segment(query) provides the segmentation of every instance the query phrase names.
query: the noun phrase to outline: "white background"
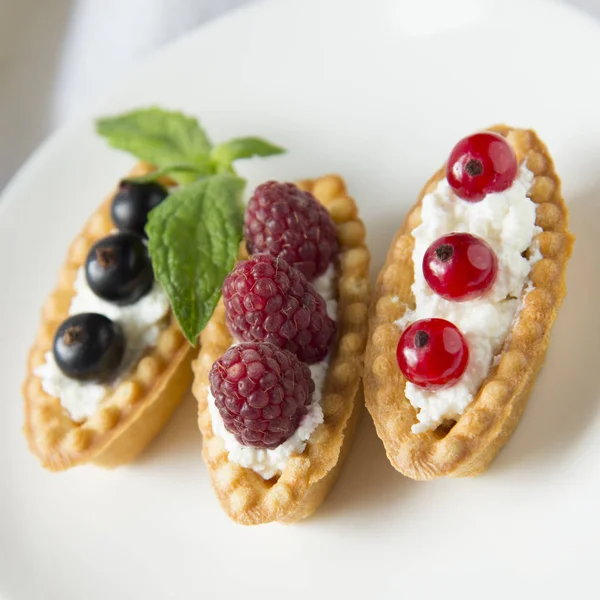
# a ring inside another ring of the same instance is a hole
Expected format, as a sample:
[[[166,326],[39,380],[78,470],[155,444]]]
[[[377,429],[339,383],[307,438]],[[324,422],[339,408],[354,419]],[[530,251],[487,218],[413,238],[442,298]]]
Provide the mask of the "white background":
[[[243,5],[260,0],[0,0],[0,191],[33,150],[54,130],[67,120],[88,113],[101,103],[104,96],[153,51],[198,25]],[[600,0],[564,0],[587,11],[600,19]],[[199,61],[216,60],[214,56],[198,57]],[[369,0],[347,0],[351,2],[365,2]]]

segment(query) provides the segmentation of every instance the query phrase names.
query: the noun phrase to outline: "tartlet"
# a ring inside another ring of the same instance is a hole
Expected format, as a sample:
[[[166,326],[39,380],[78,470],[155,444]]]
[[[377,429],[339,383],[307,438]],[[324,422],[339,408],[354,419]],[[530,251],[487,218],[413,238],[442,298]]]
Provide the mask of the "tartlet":
[[[34,371],[44,363],[46,353],[51,351],[54,335],[61,322],[67,318],[77,272],[84,263],[91,246],[114,230],[110,214],[111,203],[116,192],[113,192],[89,219],[81,232],[70,246],[56,286],[44,304],[41,323],[27,360],[27,374],[22,389],[25,405],[25,418],[24,431],[30,448],[47,470],[58,471],[89,462],[104,467],[115,467],[131,461],[148,445],[166,423],[191,383],[192,377],[190,365],[195,352],[185,339],[172,313],[168,314],[155,346],[148,348],[134,366],[124,374],[118,386],[104,399],[94,415],[80,422],[72,420],[58,398],[51,397],[42,388],[41,378]],[[147,163],[140,163],[130,172],[129,177],[144,175],[155,169]]]
[[[222,440],[214,434],[207,400],[209,392],[209,372],[214,362],[231,346],[233,339],[226,323],[224,305],[221,301],[201,336],[201,348],[198,358],[193,364],[194,378],[193,391],[198,401],[198,423],[203,436],[203,456],[210,474],[213,487],[225,512],[233,520],[247,526],[275,521],[289,523],[310,516],[325,498],[336,480],[352,441],[362,406],[362,384],[363,356],[367,334],[369,291],[369,252],[365,244],[365,226],[359,218],[356,203],[347,194],[343,180],[335,174],[297,183],[300,188],[310,192],[326,207],[335,223],[340,250],[337,268],[338,298],[338,330],[322,396],[324,422],[313,432],[303,453],[291,457],[281,475],[266,480],[252,470],[231,462]],[[240,259],[247,255],[242,247]]]
[[[523,293],[521,310],[477,395],[456,422],[444,423],[434,431],[416,434],[410,430],[416,422],[416,412],[404,393],[406,379],[396,364],[396,348],[401,332],[395,322],[409,309],[414,308],[414,298],[411,291],[414,275],[412,255],[414,240],[411,233],[421,222],[420,207],[423,197],[434,189],[445,176],[445,167],[436,172],[426,184],[417,202],[407,216],[391,245],[384,265],[378,277],[370,311],[369,340],[367,345],[365,367],[365,400],[391,464],[404,475],[421,481],[444,476],[476,476],[486,469],[517,426],[549,345],[551,329],[566,292],[566,266],[572,250],[573,238],[568,229],[568,213],[561,192],[561,184],[548,151],[534,131],[499,125],[488,129],[504,136],[514,150],[519,163],[525,162],[534,177],[528,196],[536,205],[536,225],[543,230],[534,238],[543,257],[532,266],[528,281],[535,287]]]

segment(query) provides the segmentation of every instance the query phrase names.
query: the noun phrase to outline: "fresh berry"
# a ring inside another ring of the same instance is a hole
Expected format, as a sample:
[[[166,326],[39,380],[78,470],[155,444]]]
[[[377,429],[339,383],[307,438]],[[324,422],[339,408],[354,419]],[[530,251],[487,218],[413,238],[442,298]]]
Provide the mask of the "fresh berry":
[[[435,390],[450,386],[457,382],[463,374],[468,364],[469,353],[467,344],[463,336],[456,326],[444,319],[432,318],[417,321],[410,325],[403,333],[399,341],[397,349],[397,359],[400,369],[406,378],[415,385],[430,390]]]
[[[326,303],[300,271],[289,266],[284,260],[275,258],[268,254],[258,254],[245,261],[239,262],[223,283],[223,293],[227,323],[232,334],[239,340],[248,341],[268,342],[292,352],[302,361],[311,364],[325,359],[334,340],[336,328],[335,323],[327,314]]]
[[[470,300],[483,294],[490,289],[496,279],[498,270],[498,262],[496,254],[486,241],[476,236],[465,233],[453,233],[444,236],[432,243],[425,253],[423,260],[423,271],[425,279],[434,292],[447,300],[458,301]]]
[[[99,240],[91,249],[86,260],[86,276],[88,284],[94,293],[104,300],[120,305],[126,305],[134,303],[149,292],[153,284],[154,279],[152,265],[147,250],[143,241],[139,236],[131,233],[118,233]]]
[[[60,369],[67,377],[83,381],[107,379],[113,375],[118,368],[122,360],[125,348],[125,342],[122,330],[119,325],[103,315],[95,313],[81,313],[70,317],[61,324],[56,333],[53,344],[53,352],[56,363]]]
[[[217,407],[227,429],[244,446],[274,449],[289,438],[298,428],[301,418],[307,413],[315,387],[309,368],[292,353],[268,343],[245,342],[232,347],[213,364],[209,377],[212,392]]]
[[[146,237],[145,229],[149,212],[163,201],[168,194],[167,190],[157,183],[136,183],[125,180],[121,182],[119,189],[112,202],[111,211],[112,220],[119,230],[134,233],[142,237]]]
[[[249,253],[267,253],[283,259],[290,265],[298,269],[310,280],[324,273],[338,252],[338,246],[335,226],[328,212],[310,192],[300,190],[295,184],[270,181],[257,187],[248,205],[246,212],[244,233]]]
[[[467,137],[458,142],[452,151],[448,160],[446,176],[449,184],[457,196],[467,201],[474,202],[482,200],[487,194],[502,191],[510,187],[515,179],[517,171],[517,160],[513,149],[503,136],[490,132],[481,132]]]

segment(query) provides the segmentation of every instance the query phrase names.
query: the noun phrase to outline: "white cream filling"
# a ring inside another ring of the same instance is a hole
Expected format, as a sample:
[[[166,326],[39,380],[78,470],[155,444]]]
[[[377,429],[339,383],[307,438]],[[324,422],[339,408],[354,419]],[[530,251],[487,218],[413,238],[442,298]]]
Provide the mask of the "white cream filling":
[[[73,420],[78,421],[91,417],[96,411],[100,403],[120,382],[125,374],[147,348],[156,344],[161,327],[161,322],[169,311],[170,305],[165,292],[156,280],[148,294],[132,305],[120,306],[104,301],[93,292],[87,282],[83,266],[78,272],[74,285],[75,293],[69,309],[69,315],[90,312],[102,314],[116,322],[122,327],[126,344],[124,357],[117,376],[107,384],[77,381],[64,375],[57,365],[51,351],[46,353],[45,362],[35,370],[35,374],[40,377],[43,390],[52,397],[59,398],[62,406],[66,409]]]
[[[452,386],[432,393],[407,381],[404,393],[417,411],[418,423],[411,428],[414,434],[436,429],[445,419],[457,419],[474,398],[487,375],[493,360],[501,349],[521,306],[521,299],[532,265],[542,256],[536,247],[528,259],[521,255],[532,245],[533,238],[542,230],[535,225],[536,205],[527,197],[534,175],[522,164],[513,185],[503,192],[490,194],[478,203],[470,203],[455,197],[446,179],[439,182],[435,190],[423,197],[421,213],[422,223],[412,231],[415,243],[412,256],[415,267],[415,277],[412,289],[416,303],[416,310],[409,310],[395,323],[402,331],[415,320],[437,317],[450,321],[464,334],[469,348],[469,364],[461,379]],[[467,302],[453,302],[440,298],[427,284],[422,273],[422,262],[425,251],[439,237],[452,232],[465,232],[479,236],[488,242],[498,256],[498,277],[492,288],[482,297]]]
[[[274,449],[257,448],[246,446],[237,441],[234,435],[227,430],[220,414],[215,404],[215,400],[209,386],[208,391],[208,406],[214,434],[223,440],[230,461],[253,470],[265,479],[269,479],[283,472],[291,456],[303,453],[308,440],[318,425],[323,422],[323,414],[321,406],[321,398],[329,366],[329,357],[319,363],[310,366],[311,375],[315,384],[315,390],[308,412],[301,420],[298,428],[291,437]],[[327,305],[327,312],[332,319],[336,320],[337,316],[336,281],[334,265],[330,265],[327,271],[313,281],[313,285],[325,300]]]

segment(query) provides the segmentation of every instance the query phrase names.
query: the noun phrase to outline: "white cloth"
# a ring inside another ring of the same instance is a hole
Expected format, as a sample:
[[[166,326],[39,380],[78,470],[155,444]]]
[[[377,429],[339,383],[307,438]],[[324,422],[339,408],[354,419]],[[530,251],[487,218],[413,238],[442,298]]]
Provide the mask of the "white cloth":
[[[137,63],[154,50],[182,33],[231,9],[249,3],[254,0],[0,0],[0,192],[21,164],[45,137],[69,118],[86,111]],[[600,19],[600,0],[565,0],[584,9]]]

